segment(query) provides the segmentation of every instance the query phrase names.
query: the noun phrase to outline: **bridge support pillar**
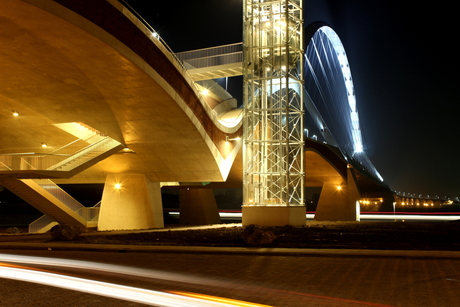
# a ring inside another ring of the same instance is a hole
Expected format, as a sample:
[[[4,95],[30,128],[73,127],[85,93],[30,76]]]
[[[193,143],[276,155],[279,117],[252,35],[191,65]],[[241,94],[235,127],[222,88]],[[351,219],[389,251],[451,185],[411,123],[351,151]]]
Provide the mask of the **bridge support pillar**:
[[[124,229],[128,230],[141,229],[164,228],[160,183],[151,182],[144,174],[109,174],[107,176],[103,192],[98,224],[98,230],[102,231],[107,230],[120,230]]]
[[[287,225],[298,226],[302,226],[306,225],[306,206],[242,206],[242,225],[247,226],[253,224],[259,226],[283,226]]]
[[[328,182],[324,183],[318,203],[315,216],[315,221],[359,221],[359,213],[360,215],[359,206],[360,193],[356,184],[356,180],[354,172],[354,169],[349,166],[347,170],[347,184],[337,184],[337,182]]]
[[[196,188],[185,188],[180,190],[180,224],[199,225],[220,224],[221,220],[219,214],[213,191],[212,189]]]

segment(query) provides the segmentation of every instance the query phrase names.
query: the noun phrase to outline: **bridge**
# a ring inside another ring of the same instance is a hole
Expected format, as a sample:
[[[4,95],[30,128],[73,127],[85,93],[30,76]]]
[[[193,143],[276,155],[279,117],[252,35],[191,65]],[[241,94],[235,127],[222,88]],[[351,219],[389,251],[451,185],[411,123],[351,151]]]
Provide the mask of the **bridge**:
[[[115,0],[83,2],[60,0],[0,0],[1,34],[0,68],[2,72],[1,105],[0,183],[47,215],[30,229],[34,232],[44,232],[57,222],[75,225],[83,229],[97,227],[101,230],[118,229],[142,229],[163,227],[160,189],[164,186],[188,187],[181,190],[181,212],[188,223],[218,223],[217,207],[212,194],[212,188],[242,185],[241,135],[242,113],[233,97],[211,79],[242,74],[241,44],[221,47],[175,55],[157,33],[131,10]],[[316,219],[321,220],[356,220],[357,201],[364,199],[379,199],[383,208],[392,206],[394,196],[363,151],[355,99],[349,97],[352,90],[351,76],[338,39],[330,27],[312,24],[306,55],[305,74],[312,76],[306,84],[305,167],[305,186],[322,186]],[[58,187],[59,183],[105,183],[102,201],[93,208],[85,208]],[[324,74],[323,57],[329,55],[333,59],[329,67],[332,74]],[[337,88],[330,88],[330,83],[339,84]],[[208,63],[199,65],[200,57]],[[215,53],[202,56],[206,51]]]

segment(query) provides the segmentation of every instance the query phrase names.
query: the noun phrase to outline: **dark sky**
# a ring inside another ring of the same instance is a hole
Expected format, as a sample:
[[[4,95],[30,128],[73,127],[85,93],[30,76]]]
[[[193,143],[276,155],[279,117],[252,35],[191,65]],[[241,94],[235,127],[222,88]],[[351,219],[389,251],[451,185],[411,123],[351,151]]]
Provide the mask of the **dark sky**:
[[[353,76],[362,132],[366,151],[391,189],[411,193],[456,197],[460,195],[460,164],[457,158],[460,153],[458,119],[459,88],[457,33],[460,27],[455,22],[455,2],[441,1],[426,3],[410,1],[358,0],[304,0],[304,17],[306,26],[316,21],[325,21],[337,32],[345,47]],[[164,1],[127,0],[160,34],[170,47],[177,52],[228,44],[242,41],[242,0],[186,0]]]

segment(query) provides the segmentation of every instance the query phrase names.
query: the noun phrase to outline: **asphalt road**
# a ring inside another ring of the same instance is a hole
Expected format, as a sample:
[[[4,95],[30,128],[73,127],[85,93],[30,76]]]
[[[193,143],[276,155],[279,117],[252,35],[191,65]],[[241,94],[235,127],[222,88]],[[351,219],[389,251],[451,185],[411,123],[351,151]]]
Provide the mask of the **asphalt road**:
[[[101,267],[101,271],[43,265],[23,265],[78,277],[153,290],[162,291],[169,290],[191,292],[275,306],[457,306],[460,301],[460,257],[436,257],[434,253],[424,257],[394,255],[390,253],[370,255],[356,252],[349,255],[341,253],[287,255],[223,253],[188,253],[186,248],[181,252],[170,253],[160,252],[73,251],[37,250],[6,250],[1,253],[74,259],[139,268],[147,274],[137,274],[131,275],[111,272]],[[0,278],[0,306],[99,306],[103,304],[107,306],[143,306],[131,302],[47,286]]]

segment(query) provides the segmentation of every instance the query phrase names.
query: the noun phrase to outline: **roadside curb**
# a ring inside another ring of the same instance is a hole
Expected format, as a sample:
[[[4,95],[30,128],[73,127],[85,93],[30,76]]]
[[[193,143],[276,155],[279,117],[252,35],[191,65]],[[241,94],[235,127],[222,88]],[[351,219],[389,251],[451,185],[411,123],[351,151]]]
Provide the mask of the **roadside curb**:
[[[119,252],[140,252],[163,253],[197,253],[220,254],[234,254],[274,256],[293,256],[314,257],[318,256],[325,257],[386,257],[409,258],[431,258],[460,259],[460,251],[437,251],[415,250],[374,250],[352,249],[315,249],[283,248],[234,247],[216,247],[194,246],[157,246],[135,245],[92,244],[82,244],[57,242],[35,243],[9,242],[0,242],[0,250],[30,250],[68,251],[96,251]]]

